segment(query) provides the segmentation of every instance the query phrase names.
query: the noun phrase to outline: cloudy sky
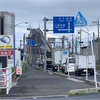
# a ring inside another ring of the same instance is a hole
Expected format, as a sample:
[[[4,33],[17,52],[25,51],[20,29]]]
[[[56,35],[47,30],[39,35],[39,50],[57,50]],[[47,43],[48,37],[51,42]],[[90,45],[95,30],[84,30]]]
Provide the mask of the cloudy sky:
[[[88,22],[88,25],[93,24],[92,21],[96,21],[98,16],[99,18],[100,16],[100,0],[0,0],[0,9],[1,11],[5,11],[14,12],[15,14],[15,22],[16,24],[22,22],[29,22],[29,24],[33,27],[31,28],[36,28],[40,27],[43,31],[43,18],[46,17],[52,20],[53,16],[72,16],[76,17],[77,13],[80,11],[84,16]],[[20,25],[16,27],[16,34],[27,33],[28,35],[28,31],[25,29],[30,25]],[[48,22],[48,28],[52,28],[52,22]],[[89,31],[91,31],[90,29]],[[49,35],[50,37],[50,34]]]

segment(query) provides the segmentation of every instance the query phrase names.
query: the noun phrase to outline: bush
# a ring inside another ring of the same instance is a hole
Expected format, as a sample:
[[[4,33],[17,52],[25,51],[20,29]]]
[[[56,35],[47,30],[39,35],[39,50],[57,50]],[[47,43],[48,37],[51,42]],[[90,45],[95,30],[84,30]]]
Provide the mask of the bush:
[[[89,88],[85,89],[81,89],[71,90],[66,94],[69,96],[74,96],[86,94],[98,93],[98,90],[95,88]]]
[[[2,95],[6,94],[6,89],[0,89],[0,94]]]
[[[97,65],[96,68],[98,70],[100,70],[100,65]]]
[[[28,69],[27,68],[26,66],[22,66],[22,72],[24,72]]]
[[[34,69],[43,71],[43,67],[41,66],[39,66]]]

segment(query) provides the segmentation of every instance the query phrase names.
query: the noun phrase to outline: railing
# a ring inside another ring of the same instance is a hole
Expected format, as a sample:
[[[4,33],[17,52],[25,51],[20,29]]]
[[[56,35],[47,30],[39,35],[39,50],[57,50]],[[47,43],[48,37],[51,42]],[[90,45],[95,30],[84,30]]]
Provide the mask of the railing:
[[[8,67],[4,68],[0,68],[0,89],[6,89],[6,94],[8,94],[12,86],[12,67]]]

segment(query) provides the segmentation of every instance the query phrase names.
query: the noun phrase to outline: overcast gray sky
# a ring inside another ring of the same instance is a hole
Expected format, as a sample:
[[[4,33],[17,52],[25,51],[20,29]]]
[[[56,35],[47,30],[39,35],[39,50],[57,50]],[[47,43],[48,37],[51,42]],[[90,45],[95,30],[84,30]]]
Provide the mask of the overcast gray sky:
[[[40,22],[41,24],[41,22],[44,17],[51,18],[54,16],[70,16],[68,15],[76,16],[77,12],[79,11],[84,15],[87,20],[91,22],[91,21],[96,20],[97,16],[98,18],[100,14],[99,12],[100,4],[100,0],[0,0],[0,10],[3,11],[7,11],[14,12],[16,17],[16,23],[18,22],[25,21],[29,21],[33,26],[34,28],[34,25]]]
[[[97,20],[97,17],[100,17],[100,0],[0,0],[0,9],[1,11],[5,11],[14,12],[15,14],[15,20],[16,24],[20,22],[24,22],[25,21],[29,22],[32,26],[32,28],[37,28],[40,24],[40,28],[43,28],[43,18],[46,17],[52,19],[54,15],[55,16],[72,16],[76,17],[76,16],[79,10],[82,13],[87,20],[88,22],[88,24],[92,24],[92,21]],[[26,32],[27,33],[26,29],[27,25],[23,25],[25,26],[23,27],[22,28],[18,30],[19,29],[15,30],[18,32],[22,32],[22,33]],[[19,28],[18,26],[17,28]],[[49,28],[49,25],[48,26]]]

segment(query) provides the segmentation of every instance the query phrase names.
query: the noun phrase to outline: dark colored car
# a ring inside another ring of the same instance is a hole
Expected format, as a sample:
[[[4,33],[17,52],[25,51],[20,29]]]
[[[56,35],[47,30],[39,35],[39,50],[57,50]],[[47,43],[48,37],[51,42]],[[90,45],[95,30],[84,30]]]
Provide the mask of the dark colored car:
[[[52,67],[52,71],[55,71],[56,72],[61,70],[62,68],[58,63],[57,65],[53,65]]]

